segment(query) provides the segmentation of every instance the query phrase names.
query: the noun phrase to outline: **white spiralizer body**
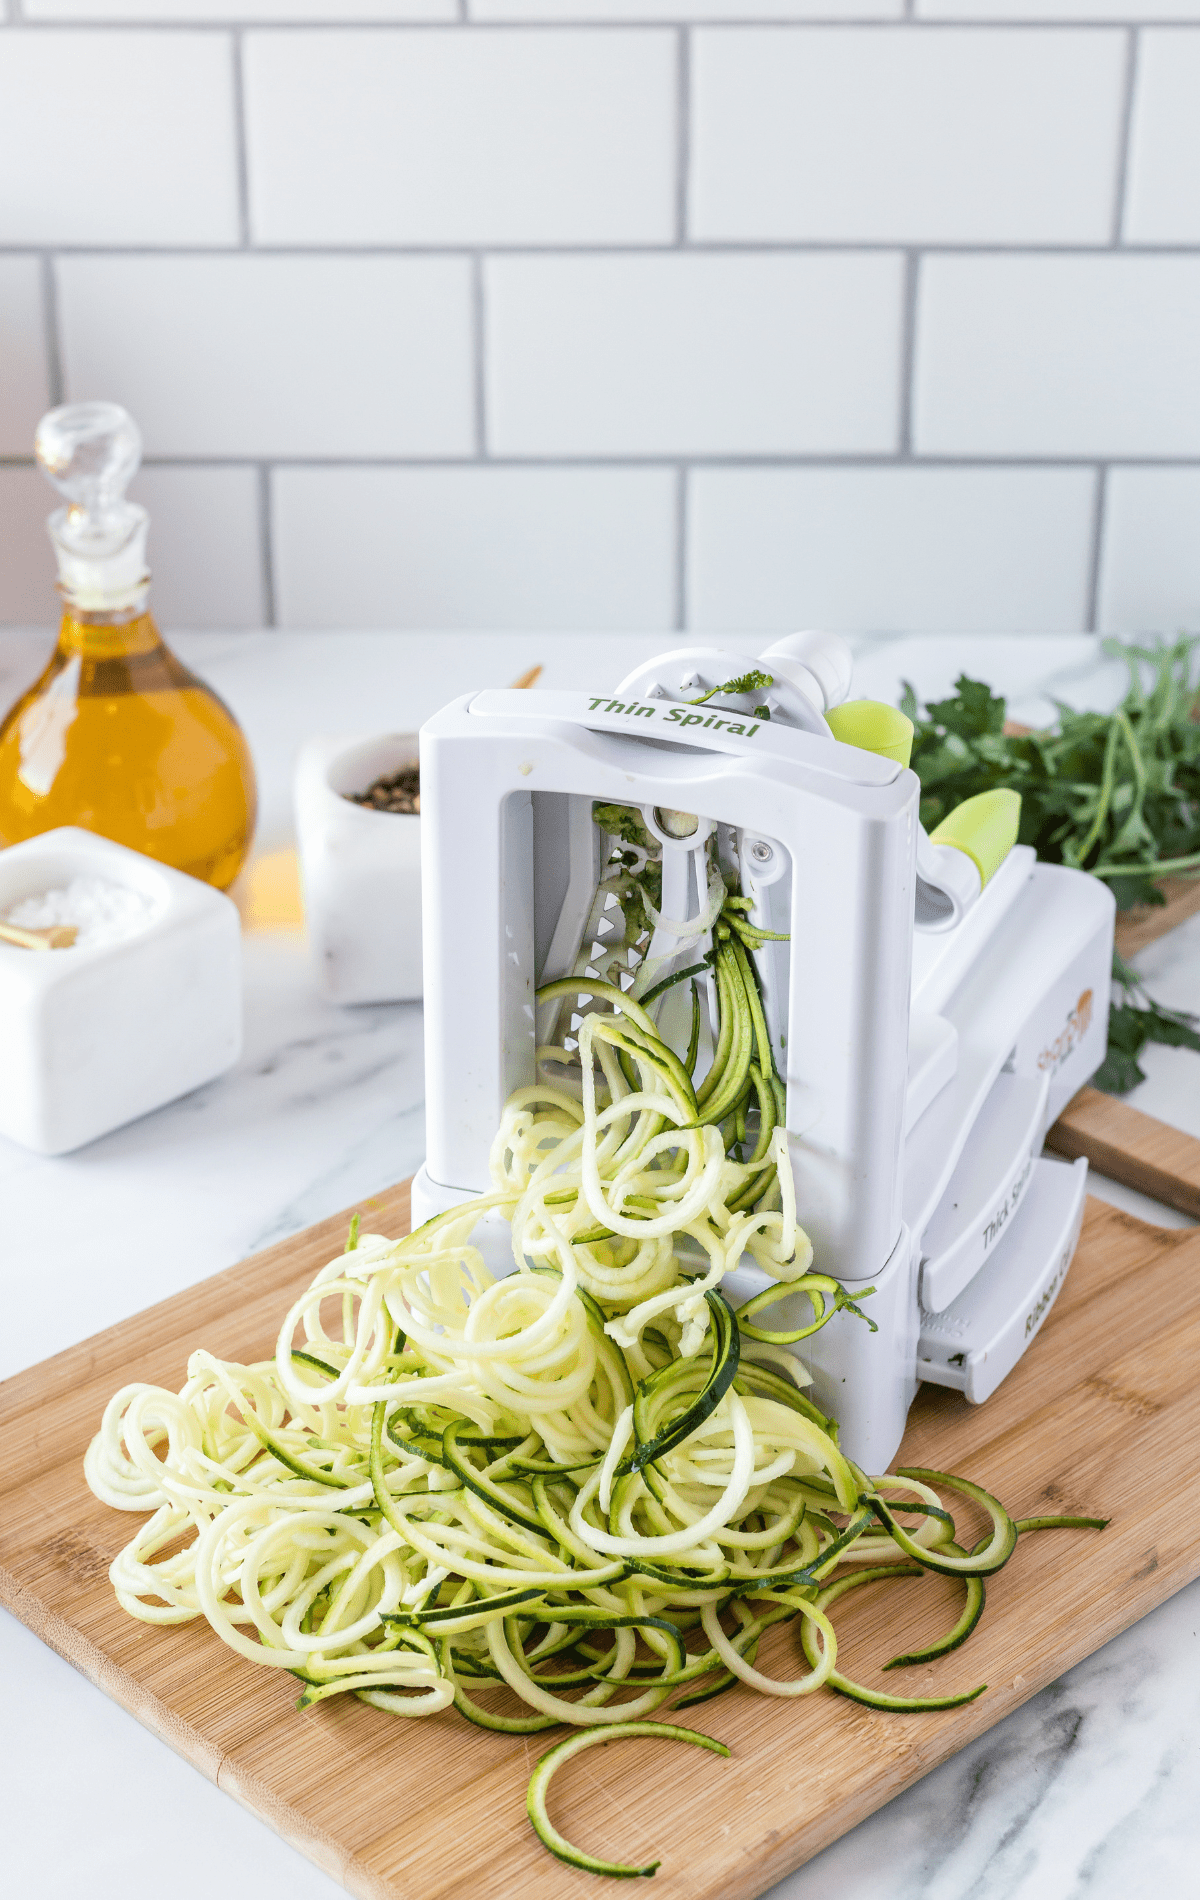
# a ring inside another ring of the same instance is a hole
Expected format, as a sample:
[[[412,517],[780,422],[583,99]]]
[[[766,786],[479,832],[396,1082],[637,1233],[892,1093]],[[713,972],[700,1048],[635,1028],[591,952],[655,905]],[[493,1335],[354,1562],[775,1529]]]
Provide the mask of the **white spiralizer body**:
[[[842,1445],[868,1470],[883,1471],[894,1456],[919,1379],[956,1387],[976,1403],[988,1397],[1033,1338],[1061,1287],[1082,1223],[1086,1165],[1039,1158],[1045,1127],[1102,1061],[1106,1045],[1114,910],[1112,895],[1089,875],[1037,863],[1030,848],[1014,846],[987,881],[964,849],[931,841],[918,824],[919,780],[896,758],[835,739],[825,716],[847,696],[850,655],[834,635],[795,635],[758,656],[715,648],[684,648],[640,668],[611,693],[487,691],[460,697],[421,731],[427,1157],[413,1187],[413,1224],[489,1187],[488,1154],[508,1094],[535,1081],[536,988],[587,967],[597,885],[614,842],[592,818],[596,803],[634,806],[663,851],[662,921],[648,950],[662,972],[693,965],[704,938],[680,942],[665,925],[703,914],[706,850],[739,877],[753,924],[788,935],[755,955],[769,1032],[786,1093],[786,1124],[800,1220],[813,1241],[815,1267],[863,1294],[876,1331],[845,1311],[797,1347],[820,1404],[840,1421]],[[493,1215],[476,1236],[494,1272],[512,1269],[509,1228]],[[722,1284],[735,1306],[769,1283],[748,1258]],[[772,676],[766,694],[697,696],[756,667]],[[771,1307],[772,1328],[805,1325],[808,1302],[800,1295]],[[650,1006],[669,1041],[683,984]],[[751,699],[764,700],[771,718],[753,717]]]

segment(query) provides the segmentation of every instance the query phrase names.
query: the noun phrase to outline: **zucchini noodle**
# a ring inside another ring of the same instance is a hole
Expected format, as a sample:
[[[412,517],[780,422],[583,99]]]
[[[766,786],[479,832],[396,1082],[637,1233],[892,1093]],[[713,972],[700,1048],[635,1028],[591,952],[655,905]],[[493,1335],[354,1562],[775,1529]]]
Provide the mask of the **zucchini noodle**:
[[[771,1696],[804,1698],[823,1686],[885,1708],[942,1708],[969,1697],[884,1697],[840,1675],[829,1606],[842,1592],[834,1574],[847,1560],[868,1559],[845,1587],[930,1569],[965,1579],[968,1605],[938,1655],[962,1642],[983,1607],[983,1580],[1010,1557],[1019,1528],[995,1498],[968,1482],[926,1470],[869,1480],[837,1446],[837,1427],[806,1397],[804,1368],[782,1345],[823,1325],[847,1302],[836,1280],[809,1271],[813,1252],[798,1220],[784,1130],[773,1116],[769,1049],[756,1067],[762,1118],[749,1160],[702,1102],[749,1100],[756,1024],[742,937],[733,928],[715,954],[746,1005],[701,1088],[638,1003],[586,976],[549,986],[551,998],[593,999],[565,1044],[543,1051],[543,1079],[510,1097],[490,1154],[491,1189],[397,1241],[357,1232],[284,1315],[273,1360],[243,1366],[196,1350],[179,1394],[136,1383],[117,1391],[84,1460],[97,1498],[145,1518],[109,1571],[120,1605],[145,1623],[204,1621],[241,1658],[297,1677],[300,1709],[345,1694],[408,1718],[454,1710],[471,1723],[518,1735],[555,1727],[719,1744],[646,1718],[681,1690],[685,1706],[741,1682]],[[547,1847],[579,1868],[638,1873],[574,1850],[549,1820],[544,1801],[550,1773],[573,1749],[560,1743],[534,1772],[529,1811]],[[808,1673],[780,1680],[755,1666],[763,1632],[793,1619]],[[959,1546],[938,1483],[984,1507],[991,1531],[972,1553]],[[747,1255],[773,1282],[740,1324],[721,1283]],[[814,1323],[791,1335],[763,1331],[751,1318],[783,1294],[810,1296]],[[484,1217],[511,1223],[513,1271],[494,1278],[472,1238]]]

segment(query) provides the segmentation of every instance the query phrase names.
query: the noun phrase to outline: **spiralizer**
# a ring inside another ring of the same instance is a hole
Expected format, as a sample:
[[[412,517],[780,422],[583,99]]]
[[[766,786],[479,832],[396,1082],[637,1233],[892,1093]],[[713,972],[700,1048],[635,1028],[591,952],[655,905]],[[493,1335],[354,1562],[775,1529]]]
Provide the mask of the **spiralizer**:
[[[918,820],[920,782],[907,766],[912,726],[895,708],[847,700],[853,663],[836,635],[790,635],[756,656],[733,648],[683,647],[634,670],[612,692],[484,691],[458,698],[421,731],[428,1152],[413,1188],[413,1224],[489,1187],[488,1152],[509,1093],[535,1081],[536,1050],[558,1026],[562,1003],[535,1004],[535,991],[553,979],[618,972],[625,987],[639,975],[619,901],[597,889],[637,818],[634,864],[656,846],[663,893],[642,955],[659,1033],[680,1048],[688,1039],[677,1010],[690,985],[660,988],[667,975],[702,962],[714,913],[712,889],[738,879],[753,925],[776,934],[755,955],[763,1011],[786,1100],[786,1135],[800,1219],[814,1244],[814,1269],[840,1279],[876,1328],[845,1310],[796,1348],[849,1453],[871,1472],[887,1469],[921,1379],[986,1400],[1034,1338],[1062,1286],[1081,1227],[1087,1167],[1041,1157],[1044,1129],[1104,1058],[1115,900],[1088,874],[1044,864],[1016,841],[1020,800],[1003,790],[968,801],[928,836]],[[512,1267],[507,1225],[490,1215],[475,1237],[495,1273]],[[747,1256],[722,1285],[735,1306],[770,1284]],[[772,1307],[771,1326],[804,1326],[809,1303],[799,1294]],[[712,977],[693,979],[702,999]]]

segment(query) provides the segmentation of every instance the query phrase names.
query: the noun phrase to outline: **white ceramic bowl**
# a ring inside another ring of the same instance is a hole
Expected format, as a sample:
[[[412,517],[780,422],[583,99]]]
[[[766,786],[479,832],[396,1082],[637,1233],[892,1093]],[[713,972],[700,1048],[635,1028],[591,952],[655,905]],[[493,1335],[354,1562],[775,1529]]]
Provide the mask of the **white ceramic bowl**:
[[[345,794],[365,791],[377,778],[419,763],[417,734],[383,734],[371,738],[323,737],[308,741],[299,755],[295,780],[295,816],[308,931],[319,988],[332,1000],[346,1004],[418,999],[422,996],[420,816],[382,812],[356,804]]]

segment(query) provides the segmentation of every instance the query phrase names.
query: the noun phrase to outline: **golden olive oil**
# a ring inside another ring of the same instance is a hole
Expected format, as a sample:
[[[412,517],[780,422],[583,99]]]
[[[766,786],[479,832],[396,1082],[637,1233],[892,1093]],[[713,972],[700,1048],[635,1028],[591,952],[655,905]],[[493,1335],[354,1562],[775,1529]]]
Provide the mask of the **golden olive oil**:
[[[64,825],[77,824],[224,889],[232,882],[251,848],[256,814],[255,776],[247,743],[235,719],[217,696],[169,651],[148,611],[123,620],[67,609],[50,664],[0,724],[0,846]]]

